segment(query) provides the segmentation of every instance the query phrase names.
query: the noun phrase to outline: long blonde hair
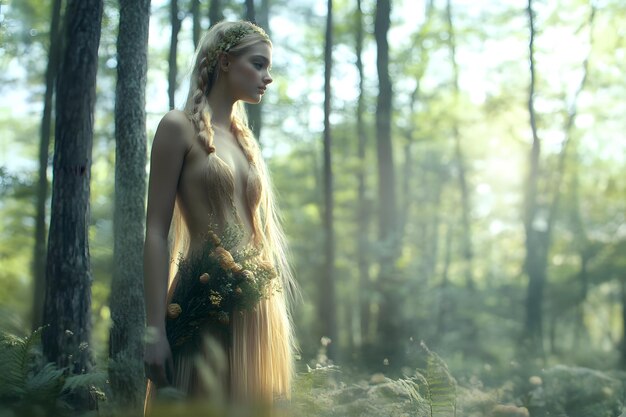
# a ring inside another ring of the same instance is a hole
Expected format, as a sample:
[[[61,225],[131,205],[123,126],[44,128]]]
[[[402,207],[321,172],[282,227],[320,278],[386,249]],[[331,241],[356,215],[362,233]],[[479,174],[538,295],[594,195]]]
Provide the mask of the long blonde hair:
[[[231,123],[232,130],[249,163],[258,169],[249,171],[257,173],[257,178],[249,178],[247,194],[249,202],[258,202],[252,207],[248,207],[251,212],[254,244],[261,248],[262,255],[274,264],[279,273],[281,286],[288,307],[301,295],[289,262],[290,254],[286,238],[281,225],[282,218],[275,200],[275,193],[266,164],[262,156],[257,142],[248,124],[248,119],[243,103],[239,101],[234,104]],[[215,152],[211,122],[211,115],[207,97],[215,82],[219,71],[216,51],[233,32],[244,33],[234,45],[229,45],[227,53],[237,57],[245,53],[249,47],[260,42],[271,43],[264,31],[256,25],[245,21],[231,22],[221,21],[207,31],[200,41],[194,55],[188,95],[183,110],[196,127],[197,137],[209,153]],[[185,256],[189,248],[189,233],[177,201],[175,205],[172,223],[169,284],[171,286],[177,271],[177,259],[179,255]],[[207,176],[224,175],[224,167],[217,158],[208,157],[207,162]],[[224,219],[223,207],[218,203],[211,207],[219,218]],[[221,192],[221,187],[216,187],[219,202],[231,197]],[[233,182],[232,176],[225,175],[225,181]]]

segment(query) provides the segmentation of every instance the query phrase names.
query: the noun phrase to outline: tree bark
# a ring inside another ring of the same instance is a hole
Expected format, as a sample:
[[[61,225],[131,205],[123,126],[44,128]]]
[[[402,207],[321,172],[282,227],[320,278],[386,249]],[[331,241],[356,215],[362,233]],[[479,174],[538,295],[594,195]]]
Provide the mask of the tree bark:
[[[437,317],[437,334],[439,338],[447,333],[447,325],[448,317],[450,314],[451,304],[449,294],[449,270],[451,262],[452,242],[452,224],[446,224],[446,229],[444,255],[444,262],[443,264],[439,298],[439,309]]]
[[[399,239],[402,245],[406,237],[406,227],[410,212],[415,200],[411,183],[415,176],[414,170],[415,166],[413,151],[413,146],[417,140],[414,133],[417,129],[410,120],[404,133],[406,140],[403,151],[404,157],[402,183],[402,200],[399,209],[399,222],[398,229],[401,234]],[[425,14],[426,18],[419,30],[417,42],[414,44],[413,49],[419,52],[419,65],[414,77],[416,82],[416,86],[410,96],[409,111],[410,118],[415,114],[415,105],[420,97],[420,93],[421,81],[429,64],[429,53],[424,41],[428,38],[432,22],[434,7],[434,0],[429,0],[425,7]],[[426,183],[421,183],[419,187],[424,187]]]
[[[399,239],[402,243],[406,235],[406,228],[410,211],[413,201],[413,194],[411,185],[411,181],[414,177],[414,171],[413,146],[415,141],[414,137],[414,131],[413,126],[409,126],[405,134],[405,140],[403,147],[403,152],[404,160],[402,165],[401,192],[402,200],[399,209],[398,229],[401,234]],[[409,105],[409,115],[413,115],[416,99],[419,93],[419,80],[417,80],[418,85],[412,93]]]
[[[334,204],[333,180],[331,150],[332,143],[330,122],[331,102],[331,86],[333,31],[332,0],[327,0],[327,12],[324,57],[325,68],[324,99],[324,132],[323,136],[324,170],[324,187],[325,203],[324,218],[325,240],[325,272],[323,276],[319,295],[320,299],[319,304],[324,335],[331,339],[327,354],[332,359],[337,359],[337,320],[335,298],[335,271],[334,267],[335,255]]]
[[[91,161],[93,134],[93,114],[100,33],[103,4],[102,0],[70,0],[67,7],[66,49],[57,81],[55,144],[54,150],[51,217],[47,256],[44,324],[48,324],[43,333],[43,352],[46,359],[76,374],[87,372],[92,368],[93,362],[89,345],[91,329],[91,276],[88,238]]]
[[[175,95],[177,87],[177,52],[178,36],[181,26],[181,21],[178,16],[179,12],[178,4],[178,0],[170,0],[171,37],[170,44],[168,64],[169,64],[168,77],[168,86],[169,108],[174,110],[175,106]]]
[[[568,108],[568,115],[564,128],[565,138],[560,152],[551,195],[551,201],[547,211],[546,227],[542,230],[538,230],[534,225],[538,210],[536,200],[539,165],[540,143],[536,130],[534,103],[535,76],[534,59],[534,16],[532,10],[532,0],[528,0],[528,11],[530,26],[530,54],[531,84],[529,98],[529,112],[531,116],[531,126],[533,133],[533,147],[531,153],[531,168],[527,185],[525,225],[526,235],[526,252],[525,269],[529,277],[529,281],[526,306],[527,310],[525,331],[530,343],[530,347],[537,353],[543,354],[542,329],[543,313],[542,315],[543,292],[546,283],[548,258],[552,239],[552,234],[556,220],[562,194],[561,190],[569,146],[572,141],[572,132],[577,114],[578,97],[586,85],[588,73],[588,56],[583,63],[583,76],[572,102]],[[591,34],[596,10],[592,7],[588,23]]]
[[[248,121],[255,138],[260,139],[262,119],[261,118],[262,102],[256,104],[250,104],[246,103],[245,105],[248,116]],[[255,22],[256,17],[255,12],[254,2],[251,0],[245,0],[245,19],[251,22]]]
[[[255,12],[254,1],[252,0],[245,0],[245,18],[246,20],[251,22],[255,22]]]
[[[366,156],[367,138],[365,126],[363,119],[364,109],[364,71],[362,59],[363,41],[364,36],[363,25],[363,16],[361,4],[361,0],[357,0],[357,7],[355,15],[356,23],[356,65],[359,76],[359,81],[358,85],[359,93],[357,104],[357,128],[359,169],[357,173],[358,191],[358,210],[357,214],[358,234],[358,257],[359,285],[360,327],[360,339],[354,344],[358,346],[364,343],[370,343],[373,339],[370,331],[371,291],[371,279],[369,271],[370,265],[368,253],[369,244],[368,239],[370,212],[370,208],[366,198]]]
[[[258,25],[262,27],[271,38],[271,32],[269,24],[269,18],[270,0],[261,0],[259,11],[257,15],[257,21]]]
[[[201,24],[201,20],[200,11],[201,5],[200,0],[191,0],[190,12],[191,12],[193,24],[192,30],[193,36],[194,50],[198,47],[202,29]]]
[[[46,88],[44,98],[44,106],[41,127],[41,132],[39,152],[39,163],[35,227],[35,243],[33,257],[33,287],[34,293],[31,326],[33,331],[41,327],[43,318],[43,309],[45,293],[46,255],[46,206],[48,191],[48,183],[47,172],[49,157],[49,153],[52,107],[52,100],[54,92],[54,84],[57,76],[61,52],[62,33],[60,27],[62,0],[54,0],[52,7],[52,13],[50,29],[50,47],[45,79]]]
[[[467,169],[465,163],[465,158],[461,143],[458,118],[454,117],[453,124],[454,154],[458,173],[458,182],[461,199],[461,223],[462,235],[461,242],[462,246],[463,268],[463,273],[465,278],[466,286],[470,291],[474,291],[473,263],[472,234],[470,221],[471,213],[471,205],[469,191],[467,183]],[[459,72],[456,57],[456,46],[455,33],[453,24],[451,0],[447,0],[446,11],[448,34],[448,43],[453,73],[453,98],[455,110],[458,109],[459,87]]]
[[[620,280],[621,288],[621,296],[622,318],[622,332],[621,355],[621,365],[622,369],[626,369],[626,281],[622,275]]]
[[[580,283],[580,296],[577,310],[578,320],[574,332],[575,343],[579,341],[582,333],[586,333],[584,322],[584,303],[587,297],[588,289],[588,264],[596,252],[591,245],[580,212],[580,203],[578,193],[578,171],[577,167],[578,159],[577,143],[574,137],[574,130],[575,122],[578,112],[578,98],[587,85],[589,61],[594,42],[593,37],[593,28],[596,13],[596,9],[592,4],[588,20],[589,34],[589,50],[583,64],[583,75],[568,110],[568,116],[564,127],[565,139],[559,161],[559,168],[555,187],[555,195],[550,217],[555,217],[560,194],[560,189],[565,170],[568,148],[572,148],[571,153],[573,154],[572,175],[573,215],[573,223],[580,261],[580,270],[578,276]]]
[[[534,224],[538,215],[537,200],[540,150],[541,144],[537,133],[536,116],[534,105],[534,100],[536,80],[534,54],[534,41],[535,37],[534,14],[532,7],[532,0],[528,0],[527,13],[529,21],[529,52],[530,82],[528,98],[528,108],[533,141],[530,156],[530,167],[526,184],[524,220],[526,257],[524,267],[529,279],[526,302],[526,312],[525,333],[529,347],[534,353],[543,354],[542,328],[542,310],[543,292],[545,283],[546,261],[542,255],[546,254],[544,236],[545,232],[537,229]]]
[[[391,131],[392,89],[389,73],[389,50],[387,36],[390,24],[391,5],[389,0],[383,0],[376,3],[375,24],[375,36],[377,47],[377,68],[379,84],[376,117],[378,181],[379,211],[379,222],[380,265],[378,282],[381,298],[378,319],[379,340],[381,340],[380,351],[383,357],[390,366],[395,367],[403,362],[401,334],[402,328],[400,314],[402,310],[400,288],[400,283],[394,271],[398,242],[399,233],[396,220],[398,211],[396,200],[394,166],[392,148]]]
[[[117,51],[118,60],[115,113],[116,143],[114,228],[114,268],[111,286],[110,305],[112,324],[109,341],[109,377],[113,394],[118,404],[126,408],[140,410],[143,405],[145,382],[143,363],[143,338],[145,319],[143,296],[143,246],[144,230],[147,150],[146,137],[145,90],[147,74],[147,51],[150,10],[150,0],[120,0],[120,18]]]
[[[218,22],[224,19],[224,16],[222,10],[222,4],[221,0],[210,0],[209,13],[209,25],[210,27],[214,25]]]

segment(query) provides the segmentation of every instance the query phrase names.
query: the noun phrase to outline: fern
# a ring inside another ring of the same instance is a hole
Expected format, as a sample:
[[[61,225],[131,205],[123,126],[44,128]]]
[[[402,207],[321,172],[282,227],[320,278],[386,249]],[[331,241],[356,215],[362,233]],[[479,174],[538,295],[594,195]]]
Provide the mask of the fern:
[[[54,363],[48,363],[38,372],[28,379],[26,381],[25,385],[26,391],[24,397],[32,399],[34,403],[50,403],[54,401],[61,391],[62,381],[64,370],[62,369],[57,369]]]
[[[450,373],[446,364],[437,354],[429,350],[427,346],[422,341],[421,346],[425,351],[427,355],[427,364],[424,377],[426,382],[426,395],[430,405],[431,413],[431,417],[456,417],[456,382]]]
[[[22,338],[4,331],[0,331],[0,376],[0,402],[18,415],[31,414],[37,410],[45,409],[49,411],[54,411],[57,416],[70,409],[64,400],[66,396],[80,388],[88,387],[91,392],[97,394],[103,394],[95,387],[106,385],[106,373],[100,372],[68,376],[68,368],[57,368],[56,364],[51,362],[44,365],[39,369],[34,365],[36,357],[35,349],[39,347],[41,342],[43,327],[36,330],[29,336]]]
[[[22,397],[26,392],[26,382],[28,371],[28,365],[31,354],[31,349],[37,344],[40,339],[40,328],[29,337],[23,338],[4,332],[0,333],[0,375],[4,376],[0,382],[0,398],[7,400],[16,399]]]
[[[400,378],[396,381],[392,382],[401,388],[405,392],[409,398],[410,402],[416,401],[420,401],[421,397],[416,389],[413,381]]]
[[[79,388],[83,387],[100,386],[105,386],[107,379],[107,373],[103,371],[91,371],[93,372],[82,374],[72,375],[67,377],[63,386],[62,391],[73,391]]]

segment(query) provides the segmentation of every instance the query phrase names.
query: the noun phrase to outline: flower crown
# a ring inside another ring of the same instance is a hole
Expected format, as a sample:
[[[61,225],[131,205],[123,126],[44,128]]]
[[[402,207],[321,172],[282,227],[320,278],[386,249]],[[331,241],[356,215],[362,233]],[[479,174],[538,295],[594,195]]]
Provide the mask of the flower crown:
[[[256,33],[261,36],[264,40],[269,41],[269,37],[262,28],[250,22],[246,22],[245,24],[236,25],[230,28],[226,29],[221,39],[217,42],[215,46],[209,49],[207,53],[206,58],[208,61],[211,69],[213,69],[218,57],[220,53],[227,53],[231,48],[235,46],[246,36],[253,33]]]

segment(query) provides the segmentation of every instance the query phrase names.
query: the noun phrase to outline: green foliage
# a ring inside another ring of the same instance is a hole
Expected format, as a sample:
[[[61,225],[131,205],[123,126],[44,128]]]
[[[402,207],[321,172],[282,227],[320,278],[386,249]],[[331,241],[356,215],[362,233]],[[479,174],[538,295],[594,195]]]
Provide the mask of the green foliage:
[[[427,365],[424,373],[425,391],[425,395],[429,402],[431,413],[431,417],[456,417],[456,382],[449,371],[446,363],[434,352],[430,351],[426,345],[422,342],[422,347],[425,351],[427,355]]]
[[[12,412],[22,415],[39,415],[43,412],[59,415],[67,415],[72,409],[67,397],[81,390],[87,390],[90,394],[104,400],[104,393],[99,387],[104,387],[106,383],[106,373],[99,371],[76,375],[70,374],[67,368],[60,369],[52,362],[43,364],[39,354],[43,327],[36,330],[26,337],[20,337],[4,331],[0,333],[0,391],[0,416]]]

